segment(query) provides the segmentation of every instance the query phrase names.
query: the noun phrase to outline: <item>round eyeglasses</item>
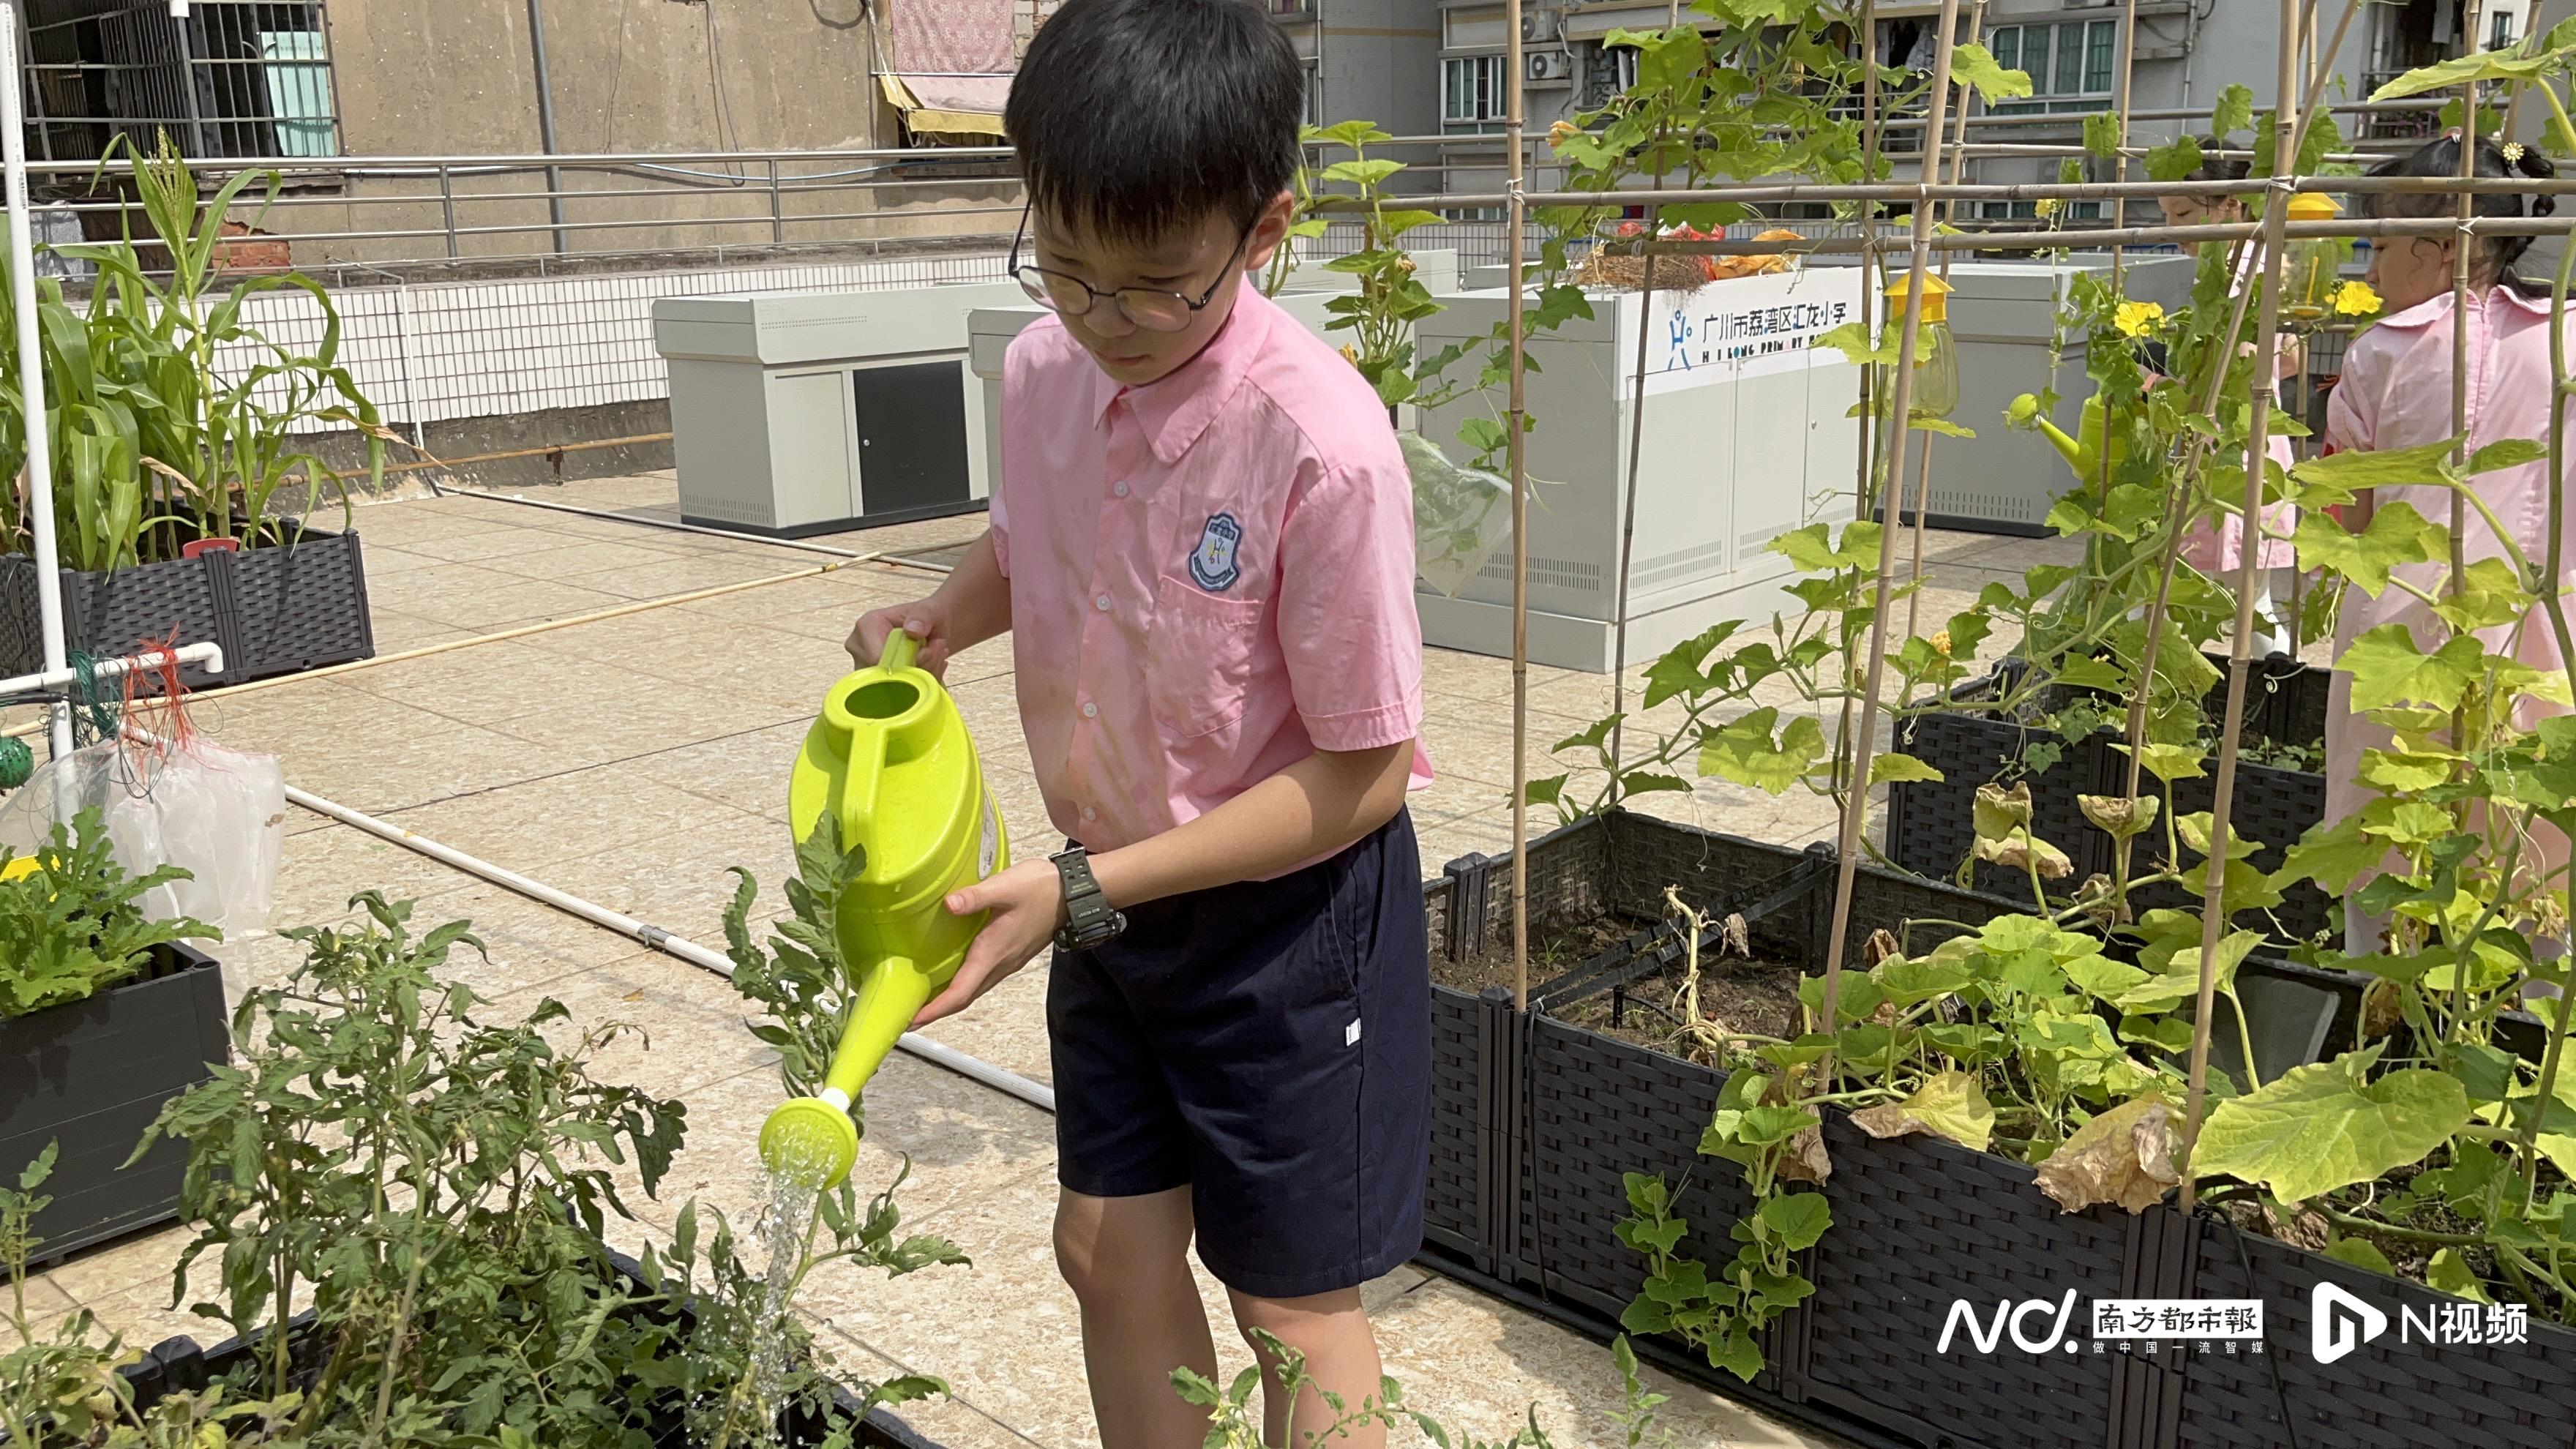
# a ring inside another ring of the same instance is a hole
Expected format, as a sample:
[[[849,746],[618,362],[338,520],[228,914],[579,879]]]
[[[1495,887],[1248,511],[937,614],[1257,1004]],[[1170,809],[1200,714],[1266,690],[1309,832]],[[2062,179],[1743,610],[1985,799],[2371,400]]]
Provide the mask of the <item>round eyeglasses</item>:
[[[1139,287],[1120,288],[1105,292],[1072,275],[1019,260],[1029,218],[1025,210],[1010,253],[1009,272],[1034,302],[1064,316],[1085,316],[1104,303],[1112,303],[1128,323],[1145,330],[1167,333],[1186,330],[1195,314],[1207,307],[1249,245],[1250,228],[1245,229],[1214,282],[1194,298],[1176,291]]]

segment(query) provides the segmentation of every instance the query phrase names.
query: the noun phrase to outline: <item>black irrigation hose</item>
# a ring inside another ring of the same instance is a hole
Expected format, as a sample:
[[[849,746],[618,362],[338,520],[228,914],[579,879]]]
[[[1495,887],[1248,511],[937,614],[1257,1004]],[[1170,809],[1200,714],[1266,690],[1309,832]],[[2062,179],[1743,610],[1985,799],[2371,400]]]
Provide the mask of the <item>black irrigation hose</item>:
[[[2276,1406],[2290,1449],[2300,1449],[2300,1443],[2278,1364],[2279,1358],[2269,1341],[2270,1334],[2267,1320],[2264,1357],[2275,1396]],[[2194,1218],[2208,1220],[2228,1234],[2245,1280],[2245,1291],[2250,1296],[2260,1298],[2259,1289],[2245,1248],[2243,1232],[2215,1211],[2214,1205],[2204,1203]]]

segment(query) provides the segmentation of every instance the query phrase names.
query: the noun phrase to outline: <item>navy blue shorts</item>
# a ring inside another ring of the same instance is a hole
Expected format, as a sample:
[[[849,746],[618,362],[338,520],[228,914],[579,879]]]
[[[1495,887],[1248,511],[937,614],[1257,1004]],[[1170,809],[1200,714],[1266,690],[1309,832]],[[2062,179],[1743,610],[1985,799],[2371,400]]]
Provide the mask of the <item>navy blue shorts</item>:
[[[1429,979],[1418,847],[1408,813],[1327,861],[1273,881],[1236,883],[1131,909],[1128,931],[1098,951],[1055,954],[1047,995],[1061,1185],[1080,1194],[1116,1198],[1190,1187],[1200,1260],[1228,1287],[1261,1298],[1294,1298],[1355,1287],[1408,1261],[1421,1247],[1430,1100]]]

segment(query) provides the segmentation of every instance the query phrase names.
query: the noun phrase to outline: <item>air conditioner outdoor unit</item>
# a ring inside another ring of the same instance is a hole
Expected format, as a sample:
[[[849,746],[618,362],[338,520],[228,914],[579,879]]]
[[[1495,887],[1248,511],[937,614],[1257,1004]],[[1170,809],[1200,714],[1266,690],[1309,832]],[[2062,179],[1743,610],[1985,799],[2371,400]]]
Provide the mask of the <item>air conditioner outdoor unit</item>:
[[[1525,79],[1531,84],[1570,83],[1572,72],[1571,57],[1565,50],[1531,51],[1525,55]]]
[[[1522,41],[1525,45],[1557,41],[1560,37],[1562,28],[1562,12],[1554,9],[1534,9],[1524,13],[1521,18]]]

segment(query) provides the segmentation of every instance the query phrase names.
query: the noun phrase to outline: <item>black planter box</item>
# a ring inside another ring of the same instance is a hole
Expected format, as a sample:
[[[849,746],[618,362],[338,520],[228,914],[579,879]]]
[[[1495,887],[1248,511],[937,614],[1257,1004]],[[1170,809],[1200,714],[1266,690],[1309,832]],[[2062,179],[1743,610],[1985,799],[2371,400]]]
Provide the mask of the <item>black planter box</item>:
[[[2066,852],[2075,870],[2049,888],[2062,893],[2095,874],[2113,873],[2114,842],[2082,816],[2078,795],[2125,795],[2128,763],[2115,731],[2103,730],[2077,741],[1991,714],[1927,715],[1899,723],[1894,747],[1942,770],[1943,781],[1894,783],[1888,788],[1883,849],[1894,865],[1937,881],[1954,882],[1975,847],[1972,808],[1976,788],[2014,773],[2029,746],[2045,743],[2062,751],[2048,770],[2017,772],[2031,784],[2036,835]],[[2261,869],[2278,869],[2287,847],[2325,816],[2324,776],[2240,760],[2230,819],[2237,834],[2263,843],[2254,860]],[[2251,666],[2244,737],[2247,741],[2301,746],[2321,743],[2332,673],[2277,657]],[[2329,899],[2311,883],[2300,883],[2271,914],[2291,937],[2304,940],[2328,929]],[[1974,889],[2017,903],[2030,901],[2027,876],[1976,862],[1969,879]],[[2171,797],[2178,816],[2211,809],[2215,780],[2205,777],[2176,781]],[[2198,910],[2198,898],[2173,884],[2145,888],[2132,897],[2135,907]],[[2164,868],[2162,825],[2139,838],[2132,857],[2132,876]],[[2007,660],[1995,676],[1958,691],[1960,699],[1994,698],[2013,662]],[[2206,701],[2213,718],[2225,709],[2224,683]],[[2141,779],[2142,793],[2163,794],[2152,776]]]
[[[192,688],[235,683],[372,657],[374,648],[359,535],[305,528],[289,543],[242,551],[211,550],[197,556],[106,572],[61,571],[67,645],[73,650],[101,657],[129,654],[150,641],[213,642],[223,647],[227,669],[220,677],[193,666],[182,671],[182,681]],[[0,556],[0,674],[29,674],[41,670],[43,650],[35,563],[25,555]]]
[[[158,948],[148,973],[82,1001],[0,1021],[0,1172],[10,1181],[52,1141],[59,1144],[54,1171],[42,1190],[54,1200],[31,1224],[42,1260],[49,1260],[175,1216],[187,1156],[186,1143],[165,1139],[131,1167],[123,1165],[168,1100],[212,1077],[212,1064],[228,1059],[228,1025],[220,968],[214,960],[182,944]]]
[[[1806,1264],[1817,1293],[1769,1328],[1763,1372],[1751,1389],[1676,1344],[1651,1344],[1653,1359],[1710,1385],[1872,1443],[1958,1449],[2057,1449],[2068,1444],[2157,1449],[2134,1435],[2146,1416],[2178,1404],[2174,1378],[2157,1362],[2071,1354],[2067,1361],[1939,1346],[1955,1302],[1989,1322],[2002,1300],[2161,1296],[2182,1270],[2175,1215],[2101,1208],[2069,1216],[2034,1186],[2034,1169],[1936,1140],[1874,1140],[1832,1111],[1826,1123],[1833,1225]],[[1627,1215],[1625,1172],[1663,1176],[1690,1228],[1684,1251],[1713,1266],[1733,1256],[1732,1226],[1750,1206],[1734,1167],[1696,1152],[1724,1079],[1719,1071],[1552,1018],[1550,1010],[1625,983],[1619,972],[1580,969],[1533,987],[1529,1014],[1515,1013],[1507,992],[1435,991],[1435,1116],[1428,1216],[1431,1266],[1460,1273],[1587,1333],[1607,1334],[1643,1284],[1644,1264],[1612,1231]],[[1832,859],[1616,811],[1550,833],[1528,852],[1532,921],[1573,910],[1654,919],[1667,884],[1746,915],[1756,956],[1814,967],[1824,948],[1832,900]],[[1845,969],[1860,970],[1870,932],[1935,919],[1974,927],[2016,904],[1865,866],[1858,871]],[[1509,861],[1467,856],[1427,887],[1433,951],[1461,960],[1510,930]],[[2319,973],[2255,958],[2243,970],[2304,982]],[[1938,942],[1918,925],[1913,950]]]
[[[255,1362],[264,1342],[261,1337],[228,1339],[211,1348],[201,1347],[193,1338],[182,1336],[162,1341],[134,1363],[119,1368],[133,1392],[137,1410],[148,1410],[168,1393],[201,1391],[216,1379]],[[941,1449],[937,1443],[914,1431],[903,1420],[884,1408],[868,1408],[862,1418],[857,1396],[836,1388],[836,1408],[844,1419],[859,1418],[858,1444],[864,1449]],[[773,1442],[785,1449],[798,1449],[821,1443],[831,1427],[802,1409],[785,1419],[782,1434]],[[296,1373],[319,1375],[319,1363],[307,1363],[302,1353],[312,1315],[309,1309],[292,1320]],[[646,1288],[639,1267],[630,1257],[611,1251],[616,1269],[640,1291]],[[687,1449],[686,1442],[675,1430],[667,1440],[668,1449]]]
[[[2182,1263],[2191,1276],[2169,1296],[2263,1299],[2268,1341],[2264,1355],[2190,1354],[2175,1365],[2179,1392],[2144,1428],[2139,1444],[2155,1449],[2408,1449],[2429,1445],[2477,1446],[2481,1449],[2565,1449],[2576,1435],[2576,1332],[2533,1319],[2519,1344],[2445,1342],[2451,1311],[2466,1307],[2485,1329],[2482,1307],[2249,1233],[2204,1216],[2191,1223],[2191,1250]],[[2337,1310],[2327,1335],[2351,1347],[2332,1362],[2320,1362],[2316,1331],[2319,1285],[2330,1285],[2362,1307]],[[2365,1311],[2383,1315],[2380,1333],[2364,1341]]]

